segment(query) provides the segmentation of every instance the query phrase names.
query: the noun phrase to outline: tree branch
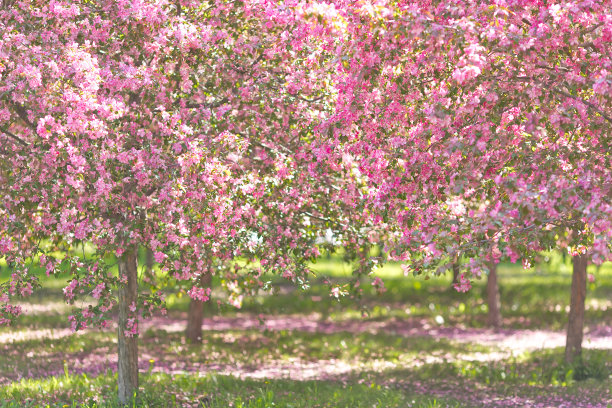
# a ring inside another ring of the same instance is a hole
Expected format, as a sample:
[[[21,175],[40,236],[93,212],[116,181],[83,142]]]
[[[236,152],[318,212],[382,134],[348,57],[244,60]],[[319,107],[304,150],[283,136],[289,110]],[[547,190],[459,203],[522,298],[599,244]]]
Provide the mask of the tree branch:
[[[15,110],[18,115],[26,124],[29,127],[33,130],[36,131],[36,125],[29,120],[26,109],[21,105],[17,103],[14,104]]]
[[[572,95],[564,91],[556,89],[553,88],[552,91],[563,96],[570,98],[583,103],[585,105],[589,107],[598,113],[606,120],[611,123],[612,123],[612,117],[608,116],[605,112],[601,111],[598,107],[591,103],[579,97],[575,96]]]
[[[186,108],[216,108],[228,102],[228,99],[229,98],[225,97],[221,99],[210,103],[199,103],[187,102],[185,105]]]
[[[29,145],[27,142],[15,135],[11,132],[5,129],[0,127],[0,131],[13,139],[20,144],[26,147],[30,146]]]
[[[324,96],[323,95],[316,98],[312,98],[310,99],[302,96],[298,94],[292,94],[288,92],[287,93],[288,95],[295,98],[299,99],[306,102],[316,102],[324,98]]]

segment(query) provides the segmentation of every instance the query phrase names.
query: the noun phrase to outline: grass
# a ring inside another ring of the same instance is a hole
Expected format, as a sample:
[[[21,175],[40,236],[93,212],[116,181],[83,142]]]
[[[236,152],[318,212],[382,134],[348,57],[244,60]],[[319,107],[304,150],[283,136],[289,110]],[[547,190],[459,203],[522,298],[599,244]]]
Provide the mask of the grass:
[[[134,401],[132,406],[163,407],[183,407],[188,406],[218,408],[233,407],[240,408],[289,407],[300,408],[333,407],[461,407],[461,403],[452,398],[430,398],[375,384],[346,384],[323,381],[312,381],[298,382],[287,380],[242,380],[232,376],[210,375],[171,375],[160,373],[147,373],[140,377],[142,391]],[[59,407],[119,407],[118,402],[112,398],[116,390],[116,375],[106,373],[92,379],[86,375],[67,375],[63,377],[40,380],[24,380],[8,387],[0,393],[4,402],[0,402],[0,408],[16,408],[40,406]],[[39,405],[41,393],[55,402],[45,405]],[[160,398],[160,395],[172,395],[170,399]]]
[[[241,379],[234,376],[196,373],[184,374],[170,374],[143,369],[140,378],[140,393],[132,406],[163,407],[182,407],[186,406],[209,407],[471,407],[478,401],[456,394],[462,390],[482,388],[482,384],[489,386],[488,394],[495,392],[528,401],[532,398],[545,395],[555,401],[570,397],[596,404],[600,395],[603,399],[611,382],[596,378],[579,381],[572,378],[571,369],[560,362],[560,349],[548,352],[538,352],[505,362],[492,364],[482,363],[440,363],[423,365],[419,368],[364,372],[341,379],[322,381],[298,381],[286,379]],[[66,368],[63,374],[50,377],[16,381],[0,389],[0,407],[119,407],[116,399],[116,375],[109,371],[93,377],[86,374],[73,374]],[[586,354],[587,358],[605,361],[604,352],[594,351]]]
[[[486,362],[455,360],[451,362],[436,363],[425,366],[419,370],[411,372],[408,376],[424,380],[431,378],[441,378],[452,376],[485,384],[496,384],[522,386],[540,386],[569,387],[581,385],[583,381],[590,380],[601,387],[605,386],[607,381],[612,373],[608,350],[585,350],[582,359],[571,364],[564,362],[563,357],[564,349],[557,348],[524,353],[503,360]]]
[[[281,330],[282,331],[237,331],[207,332],[204,345],[184,345],[181,341],[182,334],[178,333],[171,334],[153,333],[154,338],[164,337],[167,341],[166,353],[180,355],[189,358],[191,362],[218,363],[263,363],[268,360],[287,361],[298,358],[304,361],[339,360],[363,364],[377,360],[387,361],[398,364],[410,364],[425,353],[432,356],[477,352],[489,352],[489,348],[478,345],[460,345],[443,338],[439,339],[418,336],[402,337],[386,334],[354,333],[344,332],[328,334]],[[209,355],[214,355],[214,359],[209,359]]]
[[[208,330],[201,345],[187,344],[181,335],[189,299],[170,294],[168,322],[144,330],[138,343],[141,358],[140,393],[131,406],[170,407],[462,407],[491,406],[612,406],[612,357],[610,349],[585,349],[582,360],[570,365],[563,362],[563,348],[515,350],[490,343],[468,342],[445,334],[445,330],[475,331],[486,326],[485,281],[476,281],[470,293],[459,293],[451,289],[448,275],[427,279],[403,276],[399,265],[391,264],[376,272],[385,279],[387,291],[379,296],[365,282],[363,297],[334,299],[319,279],[307,291],[293,291],[281,279],[272,282],[279,292],[274,296],[264,293],[246,301],[241,310],[210,303],[205,314],[234,324],[230,327]],[[73,336],[65,333],[71,308],[63,303],[62,287],[66,279],[48,278],[40,272],[43,289],[22,302],[36,312],[23,315],[12,328],[0,328],[0,407],[116,407],[116,376],[113,372],[116,341],[114,332],[90,330]],[[572,265],[557,254],[545,254],[549,260],[530,270],[504,263],[498,269],[505,330],[540,329],[562,331],[566,323]],[[596,280],[588,285],[586,320],[587,327],[612,326],[612,264],[590,269]],[[351,269],[334,258],[320,260],[315,266],[321,276],[341,283]],[[304,322],[287,329],[264,330],[253,324],[240,328],[239,323],[256,320],[262,314],[286,324]],[[6,266],[0,270],[0,280],[6,279]],[[33,339],[34,330],[41,337]]]

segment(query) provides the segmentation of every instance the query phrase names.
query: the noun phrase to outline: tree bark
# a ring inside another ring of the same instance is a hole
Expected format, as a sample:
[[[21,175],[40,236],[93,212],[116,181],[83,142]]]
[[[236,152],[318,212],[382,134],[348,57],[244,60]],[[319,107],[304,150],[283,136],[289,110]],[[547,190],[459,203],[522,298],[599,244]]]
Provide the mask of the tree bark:
[[[573,269],[571,291],[569,319],[568,323],[565,356],[566,362],[570,363],[581,356],[585,308],[587,267],[587,256],[583,254],[573,257]]]
[[[488,322],[489,326],[496,328],[500,327],[502,323],[501,308],[500,296],[499,289],[497,271],[497,265],[491,263],[489,267],[490,270],[487,281],[487,291],[488,313]]]
[[[154,258],[152,249],[146,248],[146,262],[145,267],[146,273],[150,278],[153,274],[153,270]]]
[[[457,263],[453,263],[452,266],[452,271],[453,275],[452,279],[451,286],[453,286],[459,282],[459,266]]]
[[[204,312],[205,302],[191,298],[189,306],[186,332],[185,336],[188,341],[193,344],[197,344],[202,342],[202,334],[203,336],[202,327]],[[210,272],[205,272],[198,278],[198,286],[202,288],[207,288],[211,286],[212,276]]]
[[[137,252],[136,248],[132,248],[122,255],[119,261],[119,274],[120,278],[126,278],[127,282],[119,286],[118,307],[119,311],[118,328],[118,399],[121,404],[129,404],[138,388],[138,362],[137,337],[126,335],[127,328],[126,326],[129,318],[135,318],[135,316],[130,316],[130,306],[137,301],[138,287],[137,264]]]

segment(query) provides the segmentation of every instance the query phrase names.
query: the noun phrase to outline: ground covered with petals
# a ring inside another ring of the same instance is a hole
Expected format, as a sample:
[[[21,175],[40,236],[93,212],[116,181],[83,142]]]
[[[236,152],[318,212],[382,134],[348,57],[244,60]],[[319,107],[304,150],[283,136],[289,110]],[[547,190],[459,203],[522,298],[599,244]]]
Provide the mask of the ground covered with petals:
[[[447,277],[427,280],[401,277],[393,266],[382,271],[388,291],[381,295],[367,293],[360,299],[336,300],[325,294],[325,286],[316,284],[304,292],[296,292],[278,283],[276,296],[264,294],[244,304],[241,310],[208,305],[204,322],[204,337],[202,345],[187,344],[183,336],[187,305],[185,297],[171,296],[169,313],[143,323],[139,344],[141,384],[136,406],[253,407],[479,407],[605,407],[612,406],[612,269],[608,264],[596,271],[588,292],[583,361],[572,365],[563,363],[564,330],[570,283],[569,264],[560,263],[526,271],[509,264],[499,268],[504,328],[495,330],[485,326],[486,308],[482,283],[466,294],[451,290]],[[116,406],[116,328],[71,333],[67,319],[71,309],[62,302],[60,284],[52,279],[40,293],[24,305],[25,315],[11,328],[0,329],[0,407],[43,406]],[[316,265],[329,279],[343,280],[343,266],[331,259]]]

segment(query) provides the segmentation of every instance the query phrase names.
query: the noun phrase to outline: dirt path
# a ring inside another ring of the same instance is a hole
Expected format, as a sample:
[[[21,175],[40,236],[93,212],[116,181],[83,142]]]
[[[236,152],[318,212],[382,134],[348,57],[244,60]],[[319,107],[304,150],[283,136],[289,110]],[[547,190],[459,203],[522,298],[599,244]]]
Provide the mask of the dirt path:
[[[426,336],[441,338],[463,343],[475,343],[514,351],[519,353],[541,349],[564,347],[566,332],[546,330],[485,329],[432,326],[427,319],[391,319],[384,321],[352,320],[333,322],[320,320],[320,316],[315,314],[308,316],[298,315],[264,316],[260,319],[246,314],[235,317],[226,317],[220,316],[204,319],[203,326],[204,331],[243,330],[269,330],[273,331],[290,330],[327,334],[342,332],[359,333],[383,333],[405,337]],[[612,326],[599,326],[585,329],[583,348],[612,349]],[[144,324],[145,328],[163,329],[169,332],[180,332],[184,330],[185,320],[165,318],[155,318]]]
[[[314,314],[309,316],[300,315],[262,316],[258,317],[248,314],[244,314],[234,317],[217,316],[204,319],[203,326],[204,331],[242,330],[299,331],[327,334],[343,332],[358,333],[383,333],[405,337],[426,336],[441,338],[463,343],[474,343],[511,350],[517,353],[536,350],[563,347],[565,343],[565,333],[561,331],[516,329],[487,329],[434,326],[426,319],[391,319],[383,321],[360,320],[330,321],[322,321],[319,315]],[[70,329],[32,329],[0,332],[0,344],[47,338],[54,339],[72,335]],[[583,348],[612,349],[612,326],[598,326],[585,329]],[[182,332],[185,328],[185,319],[162,317],[156,317],[141,323],[142,330],[153,329],[164,330],[168,332]],[[116,330],[113,326],[107,330]],[[84,334],[79,332],[75,335]]]

